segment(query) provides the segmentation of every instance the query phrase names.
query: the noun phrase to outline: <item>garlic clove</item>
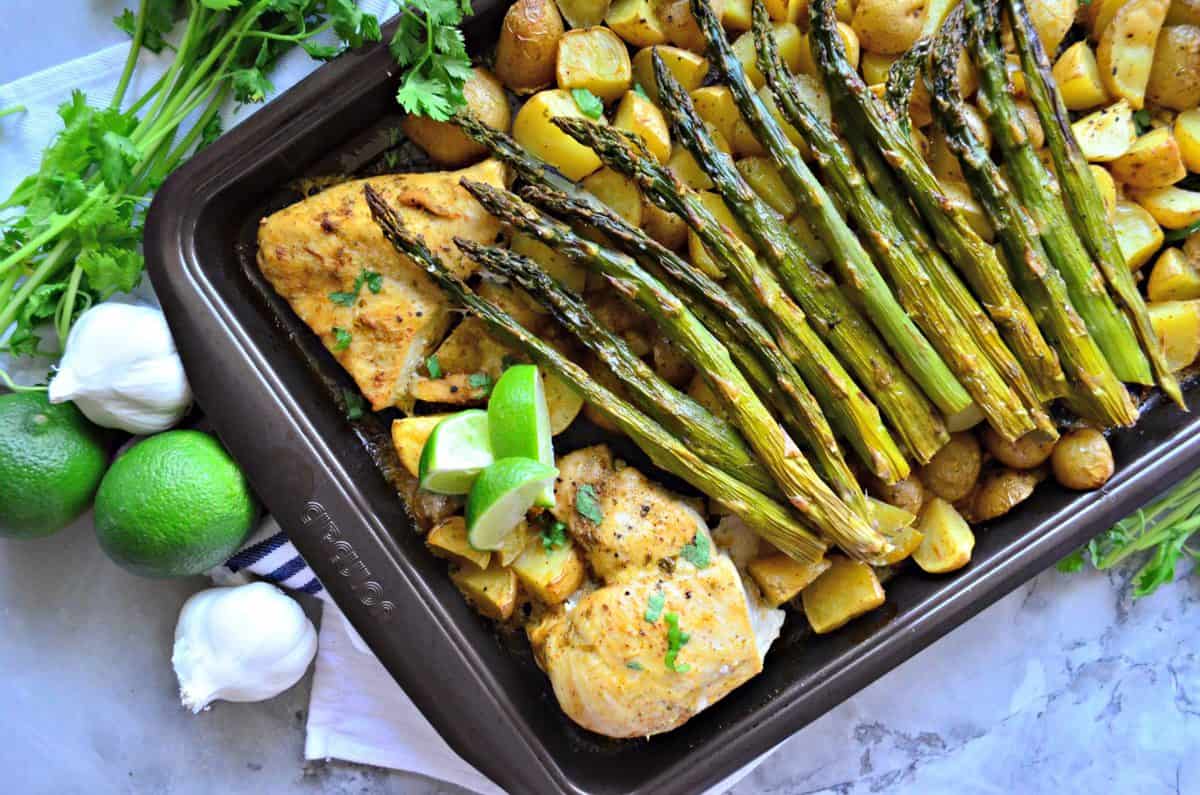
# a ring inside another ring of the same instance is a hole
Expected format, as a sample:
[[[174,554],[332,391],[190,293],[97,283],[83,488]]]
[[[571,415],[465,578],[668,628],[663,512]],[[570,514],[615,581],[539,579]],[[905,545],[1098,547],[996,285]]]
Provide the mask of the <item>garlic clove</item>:
[[[176,629],[172,661],[180,686],[183,706],[197,713],[216,700],[237,701],[259,701],[274,697],[299,681],[315,655],[317,644],[316,630],[297,603],[270,583],[257,582],[236,587],[208,589],[192,596],[183,606]]]

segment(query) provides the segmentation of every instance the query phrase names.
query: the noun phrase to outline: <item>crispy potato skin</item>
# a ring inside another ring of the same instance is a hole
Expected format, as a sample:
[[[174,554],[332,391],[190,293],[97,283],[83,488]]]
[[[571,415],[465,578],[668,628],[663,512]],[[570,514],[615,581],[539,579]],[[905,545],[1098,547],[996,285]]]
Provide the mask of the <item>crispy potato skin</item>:
[[[925,20],[927,0],[859,0],[855,7],[851,24],[864,50],[875,53],[897,55],[907,51],[920,35]]]
[[[1152,103],[1180,111],[1196,107],[1200,102],[1200,27],[1192,25],[1175,25],[1162,28],[1155,46],[1152,65],[1146,89],[1146,97]]]
[[[1115,466],[1111,449],[1105,437],[1100,432],[1090,428],[1083,428],[1063,435],[1057,444],[1051,458],[1053,472],[1057,481],[1067,488],[1078,490],[1092,490],[1104,485],[1113,474]]]
[[[518,0],[506,12],[497,43],[495,69],[496,74],[504,85],[518,94],[530,94],[554,82],[558,42],[564,33],[563,20],[553,0]]]
[[[951,435],[950,441],[921,469],[921,478],[927,488],[939,497],[948,502],[954,502],[966,496],[974,486],[979,476],[982,460],[980,445],[974,434],[970,432],[959,432]]]

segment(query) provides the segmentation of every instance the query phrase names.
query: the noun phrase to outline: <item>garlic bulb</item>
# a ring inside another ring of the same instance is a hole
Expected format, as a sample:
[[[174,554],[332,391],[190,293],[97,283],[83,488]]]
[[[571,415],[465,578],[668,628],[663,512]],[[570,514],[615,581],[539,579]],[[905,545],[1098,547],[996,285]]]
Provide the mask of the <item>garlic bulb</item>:
[[[188,410],[193,397],[163,313],[155,308],[116,303],[104,303],[91,308],[79,317],[69,335],[58,371],[49,385],[49,399],[53,404],[72,400],[90,420],[103,427],[115,428],[136,434],[147,434],[166,430],[175,424]]]
[[[298,682],[315,656],[317,637],[314,627],[297,602],[269,583],[256,582],[236,587],[208,589],[194,595],[183,605],[176,629],[172,661],[179,683],[182,704],[197,714],[215,700],[242,702],[259,701],[274,697]]]

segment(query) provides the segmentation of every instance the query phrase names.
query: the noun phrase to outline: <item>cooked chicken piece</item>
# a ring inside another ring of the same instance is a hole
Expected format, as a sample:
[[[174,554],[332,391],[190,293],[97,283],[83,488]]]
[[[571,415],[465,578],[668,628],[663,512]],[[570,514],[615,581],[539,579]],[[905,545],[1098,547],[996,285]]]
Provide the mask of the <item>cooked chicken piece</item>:
[[[312,328],[356,382],[375,410],[394,404],[406,409],[414,402],[409,390],[418,366],[448,330],[449,310],[441,292],[413,262],[395,252],[373,221],[363,197],[363,186],[369,184],[399,209],[406,227],[419,233],[432,250],[459,276],[466,277],[473,268],[453,244],[454,235],[481,242],[494,242],[502,228],[458,183],[463,176],[496,186],[504,185],[505,169],[498,161],[489,160],[457,172],[388,175],[339,184],[263,219],[258,234],[258,261],[261,271],[302,320]],[[331,300],[332,293],[352,293],[364,270],[382,274],[382,287],[376,294],[363,282],[348,307]]]

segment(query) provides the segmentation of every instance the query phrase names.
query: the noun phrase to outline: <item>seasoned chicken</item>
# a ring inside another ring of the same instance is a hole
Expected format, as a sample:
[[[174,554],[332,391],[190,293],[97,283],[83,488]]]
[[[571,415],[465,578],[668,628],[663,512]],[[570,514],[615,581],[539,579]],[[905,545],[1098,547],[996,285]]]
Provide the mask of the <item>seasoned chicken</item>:
[[[453,244],[454,235],[485,243],[495,241],[502,228],[458,183],[463,176],[496,186],[504,186],[505,170],[501,163],[490,159],[463,171],[390,175],[341,183],[262,220],[258,237],[258,264],[265,277],[321,339],[352,377],[375,410],[394,405],[406,408],[413,402],[410,392],[416,368],[447,332],[450,314],[442,293],[415,264],[392,249],[372,219],[363,197],[363,186],[369,184],[400,210],[401,217],[458,276],[467,277],[473,268]],[[380,273],[383,279],[378,292],[361,280],[365,270]],[[331,299],[331,293],[354,294],[357,280],[357,296],[337,302]]]
[[[612,737],[646,736],[673,729],[762,670],[763,656],[782,627],[784,612],[763,607],[752,584],[746,585],[731,559],[714,546],[702,515],[692,503],[653,483],[633,467],[617,467],[605,445],[580,450],[559,459],[556,516],[566,523],[603,585],[581,592],[528,626],[529,639],[565,713],[585,728]],[[670,643],[672,621],[680,634]],[[681,556],[681,549],[691,543],[693,553]]]

